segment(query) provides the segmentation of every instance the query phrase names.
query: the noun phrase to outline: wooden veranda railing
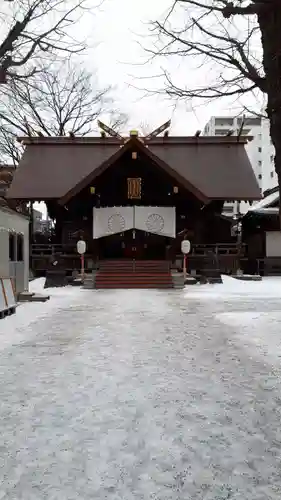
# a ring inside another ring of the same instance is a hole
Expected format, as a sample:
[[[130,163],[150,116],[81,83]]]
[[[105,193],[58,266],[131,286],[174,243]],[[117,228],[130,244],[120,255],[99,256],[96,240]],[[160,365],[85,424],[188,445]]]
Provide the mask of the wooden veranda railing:
[[[208,255],[210,251],[216,255],[235,255],[240,254],[244,255],[245,251],[245,244],[239,247],[234,243],[229,243],[225,244],[221,243],[219,244],[193,244],[191,247],[191,251],[190,255]],[[45,244],[35,244],[37,243],[31,245],[31,256],[50,256],[56,253],[66,254],[77,253],[75,244],[51,244],[53,243]]]
[[[216,255],[244,255],[246,248],[245,244],[239,246],[235,243],[217,243],[215,244],[193,244],[191,247],[191,251],[190,255],[208,255],[210,252]]]
[[[245,248],[238,248],[236,244],[194,244],[188,257],[188,270],[199,270],[207,267],[211,259],[215,259],[216,266],[224,273],[231,273],[236,271],[239,267],[239,260],[244,254]],[[41,270],[46,269],[46,265],[50,258],[57,253],[65,260],[65,269],[70,270],[79,267],[79,258],[75,244],[35,244],[31,244],[31,264],[34,269]],[[182,262],[183,254],[174,255],[173,262]],[[85,254],[85,262],[92,259],[92,254]],[[94,266],[98,265],[97,259],[95,259]]]
[[[76,250],[76,245],[74,244],[66,244],[68,245],[60,244],[36,244],[36,243],[31,245],[31,256],[50,256],[55,254],[56,253],[71,253],[72,249],[73,253],[77,253]]]

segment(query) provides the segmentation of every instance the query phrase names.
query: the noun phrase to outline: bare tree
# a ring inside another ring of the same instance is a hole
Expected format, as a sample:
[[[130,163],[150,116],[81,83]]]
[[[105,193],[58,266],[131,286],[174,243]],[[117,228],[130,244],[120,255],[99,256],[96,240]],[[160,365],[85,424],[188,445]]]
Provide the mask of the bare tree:
[[[164,70],[165,88],[161,90],[170,96],[186,99],[210,99],[228,96],[244,96],[250,92],[261,92],[267,96],[267,115],[270,121],[270,133],[276,151],[275,164],[280,190],[281,190],[281,37],[281,0],[174,0],[169,11],[163,20],[153,23],[152,31],[157,37],[157,41],[151,53],[152,57],[159,56],[181,58],[185,61],[187,57],[195,58],[205,76],[205,84],[197,85],[189,78],[188,71],[183,85],[175,82],[170,74]]]
[[[32,73],[36,70],[28,64],[37,57],[44,58],[46,54],[63,53],[77,53],[84,49],[84,44],[74,40],[70,33],[70,29],[82,14],[86,6],[86,0],[16,0],[7,2],[1,2],[0,15],[1,36],[2,42],[0,40],[0,75],[1,83],[5,83],[7,75],[20,77],[18,69],[25,66],[27,73]]]
[[[128,122],[128,115],[125,113],[113,108],[108,112],[107,112],[105,117],[107,125],[116,131],[120,133],[122,133],[124,129]]]
[[[100,88],[96,79],[79,65],[68,64],[65,68],[65,64],[53,66],[51,71],[44,69],[25,81],[11,81],[10,85],[4,88],[0,106],[0,155],[3,159],[9,157],[16,165],[21,155],[21,148],[16,142],[17,135],[63,136],[69,133],[76,135],[83,136],[96,131],[96,118],[102,115],[109,116],[116,129],[124,124],[127,118],[125,114],[110,109],[113,100],[111,94],[112,88],[109,86]]]
[[[187,70],[184,85],[179,85],[168,71],[162,70],[165,81],[164,92],[171,96],[182,98],[209,99],[224,97],[240,96],[258,89],[262,92],[266,92],[266,83],[262,60],[262,49],[260,43],[260,31],[256,18],[245,18],[236,25],[233,19],[230,21],[225,18],[225,7],[228,1],[212,0],[195,1],[191,0],[176,0],[162,22],[158,21],[153,23],[152,31],[157,37],[154,49],[146,49],[154,56],[171,57],[180,59],[184,64],[189,57],[190,67],[202,71],[202,76],[205,80],[205,84],[197,86]]]
[[[143,136],[145,136],[149,134],[152,130],[152,127],[150,125],[148,121],[142,121],[139,126],[139,128]]]

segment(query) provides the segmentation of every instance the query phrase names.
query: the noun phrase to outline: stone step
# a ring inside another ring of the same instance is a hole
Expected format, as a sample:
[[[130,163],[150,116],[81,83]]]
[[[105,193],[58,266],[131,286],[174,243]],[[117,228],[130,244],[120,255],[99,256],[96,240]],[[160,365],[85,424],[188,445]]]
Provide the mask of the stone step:
[[[48,295],[41,294],[29,292],[21,292],[18,296],[18,301],[21,302],[45,302],[50,299],[50,296]]]
[[[18,301],[21,302],[30,302],[32,298],[35,294],[31,292],[25,291],[24,292],[20,292],[18,295]]]
[[[197,282],[196,278],[192,277],[193,276],[189,276],[184,280],[184,284],[187,285],[193,285],[197,284]]]
[[[78,278],[74,279],[71,283],[72,286],[80,286],[84,283],[83,282],[82,278]]]
[[[83,289],[92,289],[96,288],[94,282],[87,282],[89,283],[84,283],[83,285]]]
[[[49,300],[50,298],[50,296],[48,295],[38,294],[34,294],[31,299],[31,302],[45,302]]]
[[[232,277],[238,280],[245,281],[262,281],[262,276],[258,275],[232,275]]]
[[[102,285],[96,285],[95,289],[100,290],[104,290],[109,289],[114,290],[123,289],[127,290],[134,289],[147,289],[151,288],[157,290],[164,289],[172,289],[174,288],[172,284],[165,284],[159,285],[161,284],[141,283],[132,283],[128,284],[122,283],[108,283],[101,286]]]
[[[122,274],[112,273],[104,274],[106,273],[102,273],[98,275],[97,274],[96,281],[103,280],[125,279],[130,280],[137,280],[139,279],[144,280],[157,279],[155,280],[167,279],[171,279],[170,275],[168,273],[164,274],[159,273],[151,274],[143,273],[139,273],[133,274],[135,273]]]

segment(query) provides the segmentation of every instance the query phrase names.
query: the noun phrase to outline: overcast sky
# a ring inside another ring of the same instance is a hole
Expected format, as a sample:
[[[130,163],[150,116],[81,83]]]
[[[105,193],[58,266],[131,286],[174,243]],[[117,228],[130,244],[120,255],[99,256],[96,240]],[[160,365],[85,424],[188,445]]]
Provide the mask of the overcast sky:
[[[192,109],[189,103],[178,105],[175,111],[172,103],[162,96],[145,98],[145,92],[139,91],[132,87],[150,87],[161,83],[156,80],[139,80],[138,77],[145,77],[159,73],[160,61],[152,67],[144,63],[147,57],[140,44],[148,46],[150,42],[148,35],[148,22],[159,18],[171,4],[171,0],[105,0],[101,8],[95,11],[95,17],[88,16],[83,25],[84,29],[88,32],[89,44],[96,47],[88,49],[87,69],[96,68],[101,82],[105,84],[110,83],[118,87],[115,93],[117,106],[130,116],[130,127],[137,127],[142,123],[148,124],[150,129],[156,127],[168,119],[172,117],[172,133],[184,135],[194,134],[197,129],[202,129],[211,115],[231,113],[229,103],[218,101]],[[196,78],[196,75],[189,66],[191,62],[187,61],[182,67],[173,66],[173,76],[184,84],[184,77]],[[238,105],[234,112],[239,113]],[[207,78],[203,73],[200,78]]]

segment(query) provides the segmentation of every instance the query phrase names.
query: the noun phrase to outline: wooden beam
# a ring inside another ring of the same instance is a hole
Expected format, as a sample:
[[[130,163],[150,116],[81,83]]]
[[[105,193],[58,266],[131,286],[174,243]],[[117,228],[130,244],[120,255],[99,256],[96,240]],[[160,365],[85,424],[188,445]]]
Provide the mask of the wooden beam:
[[[109,136],[118,138],[119,139],[123,141],[123,137],[113,129],[110,127],[109,127],[99,120],[97,122],[100,129],[107,133]]]
[[[149,140],[153,138],[158,136],[161,132],[163,132],[170,127],[171,123],[171,119],[164,123],[164,124],[157,128],[145,137],[145,140]]]

